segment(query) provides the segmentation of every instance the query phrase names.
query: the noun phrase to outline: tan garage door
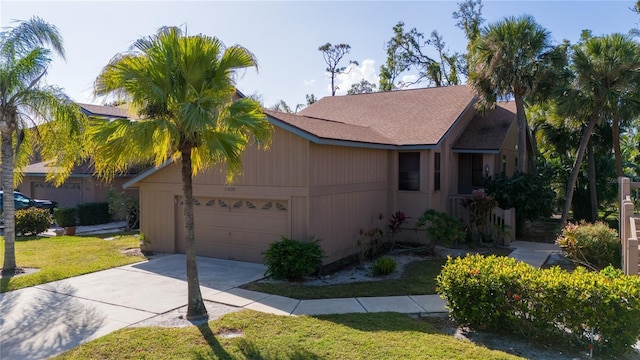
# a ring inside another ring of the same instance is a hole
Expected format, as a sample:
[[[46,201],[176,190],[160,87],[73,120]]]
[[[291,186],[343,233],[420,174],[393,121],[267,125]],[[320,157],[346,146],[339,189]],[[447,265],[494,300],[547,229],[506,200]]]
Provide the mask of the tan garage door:
[[[74,207],[78,204],[82,203],[82,187],[80,181],[75,182],[71,181],[67,181],[60,186],[56,187],[49,183],[45,182],[36,182],[32,183],[32,190],[33,198],[38,199],[43,199],[56,201],[58,203],[58,207]]]
[[[289,209],[288,202],[283,200],[236,199],[227,198],[195,198],[194,207],[196,249],[198,256],[204,256],[262,263],[263,259],[262,253],[267,249],[270,243],[279,240],[281,236],[287,236],[289,232]],[[180,198],[176,210],[176,248],[178,252],[185,253],[183,210],[182,202]]]

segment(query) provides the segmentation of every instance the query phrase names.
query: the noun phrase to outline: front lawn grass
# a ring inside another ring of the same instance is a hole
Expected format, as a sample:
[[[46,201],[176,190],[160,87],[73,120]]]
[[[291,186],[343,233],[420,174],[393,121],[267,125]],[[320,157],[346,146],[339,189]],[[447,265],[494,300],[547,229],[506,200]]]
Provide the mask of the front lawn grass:
[[[15,242],[17,266],[21,268],[37,268],[41,270],[31,274],[11,277],[7,278],[3,277],[0,281],[0,292],[4,292],[32,286],[106,269],[146,260],[142,257],[123,254],[121,250],[139,248],[139,239],[134,235],[118,236],[110,233],[109,237],[115,237],[115,240],[104,240],[97,236],[84,236],[36,237],[25,239],[19,239]],[[0,258],[4,257],[4,237],[0,241]]]
[[[240,312],[228,314],[220,319],[196,327],[178,328],[126,328],[83,345],[60,356],[55,359],[277,359],[475,359],[523,359],[503,352],[492,350],[439,333],[427,323],[399,313],[350,314],[313,317],[305,316],[280,316],[245,310]]]
[[[312,286],[296,283],[275,283],[255,282],[242,287],[246,289],[303,300],[308,299],[319,299],[352,297],[379,296],[425,295],[436,294],[436,277],[440,272],[447,259],[441,258],[432,258],[427,260],[416,261],[408,264],[400,278],[384,280],[352,283],[335,285]]]

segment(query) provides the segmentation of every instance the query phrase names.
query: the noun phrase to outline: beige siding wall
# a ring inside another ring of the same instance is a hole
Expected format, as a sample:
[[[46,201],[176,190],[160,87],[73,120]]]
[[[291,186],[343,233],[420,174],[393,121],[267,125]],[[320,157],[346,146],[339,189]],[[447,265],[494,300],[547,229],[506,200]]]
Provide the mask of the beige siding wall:
[[[517,148],[517,138],[518,134],[517,121],[514,121],[511,126],[509,130],[499,155],[500,166],[499,168],[501,172],[502,166],[502,159],[504,155],[506,162],[506,176],[511,176],[517,170],[516,161],[518,153]]]
[[[146,246],[149,250],[172,253],[176,251],[174,237],[175,233],[175,220],[174,215],[176,206],[175,201],[175,195],[169,191],[149,191],[142,188],[140,191],[140,226],[141,232],[145,237],[145,241],[149,242]]]
[[[273,140],[268,150],[259,150],[254,147],[247,149],[243,157],[243,172],[235,176],[231,184],[226,184],[226,168],[222,166],[211,169],[197,175],[193,180],[193,190],[194,198],[216,198],[244,200],[282,200],[291,206],[286,219],[285,232],[279,235],[291,237],[295,234],[299,238],[303,239],[307,237],[308,217],[307,211],[308,181],[308,141],[276,127],[273,133]],[[180,170],[180,162],[176,162],[147,177],[138,184],[141,190],[141,231],[150,234],[150,250],[175,252],[176,237],[182,231],[158,231],[154,228],[159,224],[179,224],[176,220],[176,216],[182,216],[177,209],[182,207],[173,205],[174,198],[182,197],[182,190]],[[197,231],[197,242],[206,242],[217,233],[212,231]],[[171,199],[172,203],[171,207],[165,207],[167,194]],[[160,206],[163,210],[157,211]]]
[[[268,150],[259,150],[254,146],[247,149],[242,158],[242,172],[235,176],[232,183],[228,187],[235,187],[237,192],[241,187],[248,186],[273,187],[303,187],[307,185],[307,172],[300,169],[306,169],[308,161],[307,141],[289,132],[276,128],[273,133],[273,140]],[[226,166],[222,165],[201,173],[193,178],[194,188],[201,185],[206,187],[211,185],[224,186],[226,182],[227,170]],[[174,164],[145,179],[143,183],[169,183],[180,184],[181,180],[179,167]],[[233,190],[227,189],[227,193]]]
[[[309,174],[310,172],[308,237],[321,239],[320,243],[325,251],[324,263],[330,263],[344,257],[358,252],[357,243],[361,236],[360,231],[384,226],[388,215],[388,181],[389,151],[385,150],[352,148],[311,144],[310,151]]]

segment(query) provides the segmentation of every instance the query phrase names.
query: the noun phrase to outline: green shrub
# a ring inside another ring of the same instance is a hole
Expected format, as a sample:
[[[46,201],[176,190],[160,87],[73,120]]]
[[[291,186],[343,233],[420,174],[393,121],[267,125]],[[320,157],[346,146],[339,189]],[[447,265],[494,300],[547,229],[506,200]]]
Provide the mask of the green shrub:
[[[472,237],[476,243],[480,243],[484,237],[488,238],[490,236],[489,221],[489,217],[498,204],[496,200],[492,196],[485,193],[483,189],[478,190],[474,190],[471,197],[466,198],[461,201],[461,205],[470,212],[471,228],[471,233]]]
[[[426,252],[432,254],[436,246],[441,240],[448,244],[455,244],[464,239],[465,237],[465,232],[461,223],[459,220],[443,212],[432,209],[427,209],[416,223],[415,228],[419,229],[424,227],[429,236],[427,245]]]
[[[574,263],[588,267],[595,270],[603,269],[609,265],[620,267],[621,263],[621,247],[616,230],[609,228],[604,222],[598,222],[594,224],[581,222],[580,224],[568,224],[562,231],[555,243],[564,250],[568,256]]]
[[[295,281],[300,280],[318,270],[322,263],[323,251],[316,239],[308,242],[303,242],[282,237],[281,240],[270,244],[269,249],[263,253],[265,258],[265,263],[267,267],[266,276],[270,276],[276,279],[286,279],[290,281]]]
[[[127,225],[127,230],[138,228],[139,224],[139,215],[138,217],[140,206],[139,201],[136,197],[128,195],[123,192],[119,192],[112,188],[108,191],[108,206],[110,214],[116,219],[125,221]]]
[[[77,225],[77,208],[55,208],[54,211],[53,216],[57,225],[61,227],[72,227]]]
[[[24,236],[29,234],[34,235],[41,233],[47,230],[51,224],[52,218],[48,209],[30,208],[20,210],[15,211],[15,233]]]
[[[472,255],[463,258],[449,259],[437,279],[439,294],[446,299],[452,318],[461,324],[480,329],[515,331],[528,337],[563,339],[585,348],[592,343],[598,352],[605,350],[615,352],[630,349],[640,338],[640,276],[622,276],[610,269],[602,273],[591,272],[581,266],[571,273],[556,267],[544,270],[506,257]]]
[[[397,267],[397,263],[395,259],[390,257],[382,257],[377,259],[374,263],[372,267],[372,271],[374,275],[378,276],[391,274],[395,271]]]
[[[109,211],[109,206],[107,202],[101,202],[99,203],[85,203],[77,205],[77,211],[78,221],[79,225],[92,225],[108,223],[112,220],[111,215]]]
[[[535,220],[539,218],[547,218],[552,215],[554,208],[554,204],[556,195],[551,186],[550,181],[552,177],[551,173],[551,169],[543,168],[537,173],[524,173],[516,172],[510,177],[503,175],[497,175],[493,177],[486,178],[483,185],[487,192],[498,202],[498,206],[504,209],[515,208],[516,212],[516,220],[518,224],[517,232],[518,234],[522,231],[525,220]]]

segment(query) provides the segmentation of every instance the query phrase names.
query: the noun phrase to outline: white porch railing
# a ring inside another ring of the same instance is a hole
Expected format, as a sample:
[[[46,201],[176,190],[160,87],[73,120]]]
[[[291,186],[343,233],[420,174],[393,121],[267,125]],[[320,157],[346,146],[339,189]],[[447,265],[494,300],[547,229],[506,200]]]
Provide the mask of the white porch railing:
[[[629,178],[623,177],[619,177],[620,200],[619,235],[620,235],[622,250],[622,269],[626,275],[640,275],[640,255],[637,230],[640,229],[640,215],[635,214],[633,201],[631,199],[631,189],[636,189],[640,188],[640,183],[636,182],[631,182]]]
[[[515,240],[516,221],[514,208],[508,209],[495,208],[489,216],[488,222],[488,226],[490,234],[496,243],[502,245],[509,246],[511,242]],[[471,197],[471,195],[453,195],[449,197],[449,214],[463,222],[467,226],[471,226],[471,221],[469,212],[462,204],[462,200]]]

